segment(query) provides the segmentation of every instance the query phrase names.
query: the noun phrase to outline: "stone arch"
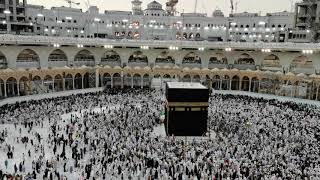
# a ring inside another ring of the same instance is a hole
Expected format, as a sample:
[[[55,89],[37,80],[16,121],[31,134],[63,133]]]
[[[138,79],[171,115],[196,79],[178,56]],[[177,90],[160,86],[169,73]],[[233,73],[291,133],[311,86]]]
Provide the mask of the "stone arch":
[[[72,75],[71,74],[67,74],[65,77],[65,88],[66,90],[70,90],[74,89],[74,80]]]
[[[120,88],[121,88],[122,84],[122,82],[121,75],[119,73],[115,73],[115,75],[114,73],[112,77],[113,79],[113,87]]]
[[[188,39],[188,35],[185,31],[183,34],[183,39]]]
[[[77,73],[74,78],[74,85],[75,89],[82,89],[83,85],[82,80],[82,75],[79,73]]]
[[[128,63],[148,63],[148,57],[141,51],[136,51],[132,53],[129,58]]]
[[[266,56],[263,61],[262,66],[265,67],[281,67],[280,60],[281,59],[277,56],[273,54],[269,54],[271,55]]]
[[[17,62],[17,68],[29,68],[33,67],[40,68],[40,60],[39,56],[34,50],[28,49],[24,49],[18,54],[16,62]]]
[[[183,58],[182,64],[201,64],[201,57],[197,54],[194,52],[190,52],[186,54]]]
[[[244,91],[249,91],[250,87],[249,88],[250,84],[250,80],[248,76],[244,76],[242,79],[241,86],[241,90]]]
[[[228,61],[226,56],[222,53],[215,53],[215,55],[211,57],[210,56],[209,63],[210,64],[228,64]]]
[[[200,84],[201,80],[201,77],[199,75],[195,75],[194,77],[193,75],[192,82],[199,82]]]
[[[134,74],[133,77],[133,86],[136,87],[141,87],[141,81],[142,83],[141,79],[141,75],[139,74]]]
[[[124,87],[130,87],[128,88],[132,87],[132,77],[130,73],[126,73],[124,76]]]
[[[84,49],[85,50],[81,50],[75,55],[74,60],[74,65],[79,67],[80,66],[84,66],[82,65],[89,66],[94,66],[95,64],[95,59],[94,55],[91,51]]]
[[[22,96],[27,95],[31,93],[31,90],[29,84],[29,79],[25,76],[24,76],[20,78],[19,83],[19,88],[20,96]]]
[[[238,77],[237,75],[233,77],[232,80],[231,86],[231,90],[239,90],[239,86],[240,80],[239,75]]]
[[[36,94],[43,93],[43,81],[40,76],[34,76],[32,79],[32,83],[31,81],[32,87],[32,94]]]
[[[255,61],[254,60],[249,54],[245,53],[244,53],[240,55],[239,60],[238,58],[235,62],[235,64],[246,65],[255,65]]]
[[[291,67],[294,68],[313,68],[313,61],[311,60],[306,56],[302,56],[304,55],[300,56],[299,56],[294,59],[291,64]]]
[[[216,90],[219,90],[221,85],[221,79],[219,75],[215,75],[213,78],[212,83],[212,88]]]
[[[84,89],[89,88],[90,88],[90,76],[88,72],[86,72],[83,76],[83,87]]]
[[[59,91],[63,91],[63,80],[62,75],[58,74],[54,77],[54,91],[59,92]]]
[[[0,99],[1,99],[5,98],[5,94],[4,91],[5,93],[4,88],[4,79],[3,81],[0,77]]]
[[[112,84],[111,75],[108,73],[104,73],[102,78],[103,78],[102,82],[102,86],[109,88],[113,87],[112,86]]]
[[[136,39],[140,39],[140,34],[137,30],[133,35],[133,38]]]
[[[181,33],[179,32],[176,33],[176,37],[177,41],[179,39],[181,39]]]
[[[184,75],[182,78],[182,82],[191,82],[191,76],[188,74]]]
[[[7,96],[10,97],[17,96],[18,92],[18,88],[17,79],[13,77],[11,77],[7,79],[6,84],[6,88]]]
[[[132,37],[133,39],[133,32],[131,31],[129,31],[127,35],[127,37],[131,39]]]
[[[112,50],[107,50],[107,52],[106,50],[101,58],[101,62],[103,65],[109,63],[116,63],[116,65],[120,65],[121,64],[121,60],[120,56],[116,51]]]
[[[44,85],[46,93],[47,92],[52,92],[53,90],[54,83],[53,79],[50,75],[46,75],[43,81],[43,85]]]
[[[160,63],[164,63],[175,64],[175,60],[172,56],[171,57],[167,51],[163,51],[163,53],[162,51],[158,57],[157,55],[155,62],[156,64]]]
[[[65,52],[60,49],[56,49],[52,51],[49,55],[48,59],[49,63],[51,61],[55,62],[56,61],[63,61],[67,62],[68,60],[67,56],[66,56]]]
[[[188,37],[188,39],[193,39],[194,37],[194,33],[190,33]]]
[[[143,77],[143,87],[150,87],[150,82],[151,84],[150,79],[150,75],[149,74],[145,74]]]
[[[0,51],[0,69],[6,69],[7,67],[7,59],[5,55]]]
[[[29,49],[25,49],[23,50],[18,54],[17,58],[17,62],[39,62],[40,59],[38,54],[33,50]]]
[[[250,88],[251,92],[258,92],[259,90],[259,83],[260,83],[258,78],[256,77],[252,77],[251,82],[251,87]]]
[[[225,75],[221,78],[222,82],[221,86],[222,90],[230,90],[230,77],[227,75]]]
[[[171,76],[168,74],[164,74],[163,78],[166,79],[171,79]]]

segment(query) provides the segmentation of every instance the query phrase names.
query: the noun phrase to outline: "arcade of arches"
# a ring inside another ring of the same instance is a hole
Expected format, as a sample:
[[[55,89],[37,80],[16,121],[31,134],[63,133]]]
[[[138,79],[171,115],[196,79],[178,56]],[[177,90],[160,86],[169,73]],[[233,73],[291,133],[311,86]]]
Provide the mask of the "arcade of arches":
[[[215,90],[237,90],[272,94],[316,100],[320,99],[320,76],[316,75],[307,76],[302,74],[296,75],[292,73],[283,74],[266,71],[239,70],[235,69],[228,70],[224,69],[222,70],[212,69],[214,70],[195,68],[191,69],[186,67],[182,70],[174,67],[170,68],[165,68],[157,67],[153,68],[147,67],[143,68],[139,67],[132,68],[128,67],[122,68],[118,66],[113,67],[103,66],[105,67],[85,68],[60,68],[39,70],[35,69],[25,70],[18,70],[14,71],[10,69],[0,70],[0,98],[55,92],[78,89],[102,87],[107,88],[147,88],[152,87],[153,79],[158,79],[163,83],[168,81],[199,82]]]

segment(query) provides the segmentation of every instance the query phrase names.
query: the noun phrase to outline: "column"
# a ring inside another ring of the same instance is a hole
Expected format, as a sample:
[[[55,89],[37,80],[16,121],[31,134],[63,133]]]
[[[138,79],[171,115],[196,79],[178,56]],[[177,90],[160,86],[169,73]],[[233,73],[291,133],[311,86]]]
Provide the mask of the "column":
[[[106,86],[103,84],[104,76],[102,76],[101,75],[100,80],[101,87],[102,87]]]
[[[99,83],[100,81],[103,77],[104,76],[100,76],[100,74],[96,72],[95,75],[96,79],[95,83],[96,81],[96,88],[100,87],[99,86]],[[103,87],[103,86],[101,82],[101,87]]]
[[[65,78],[62,78],[62,84],[63,82],[62,86],[64,92],[65,90]]]
[[[53,78],[53,85],[52,83],[53,91],[54,93],[55,91],[55,80]]]
[[[232,79],[229,79],[229,90],[232,90]]]
[[[121,78],[121,89],[125,88],[124,87],[124,78],[123,73],[120,78]]]
[[[17,95],[20,96],[20,84],[18,80],[17,83]]]
[[[319,87],[320,86],[317,86],[316,97],[316,102],[318,99]]]
[[[133,86],[134,81],[133,80],[133,76],[131,76],[131,88],[133,88],[134,84]]]
[[[261,84],[259,79],[258,84],[258,93],[260,93],[260,86]]]
[[[1,82],[0,85],[0,99],[3,95]]]
[[[7,97],[7,92],[6,85],[7,87],[6,83],[8,82],[4,81],[4,97]]]
[[[75,90],[75,81],[74,77],[72,77],[73,83],[73,90]]]
[[[82,84],[82,89],[84,89],[84,76],[81,76]]]
[[[143,89],[143,76],[141,76],[141,89]]]
[[[251,92],[252,79],[250,77],[249,80],[249,92]]]
[[[111,88],[113,88],[113,75],[111,78]]]
[[[219,83],[220,89],[221,91],[222,89],[222,79],[220,79],[220,85]]]
[[[239,79],[239,91],[241,91],[242,85],[242,81],[243,80]]]
[[[12,87],[11,86],[12,90],[12,95],[15,96],[16,94],[15,89],[15,85],[13,81],[11,85]]]

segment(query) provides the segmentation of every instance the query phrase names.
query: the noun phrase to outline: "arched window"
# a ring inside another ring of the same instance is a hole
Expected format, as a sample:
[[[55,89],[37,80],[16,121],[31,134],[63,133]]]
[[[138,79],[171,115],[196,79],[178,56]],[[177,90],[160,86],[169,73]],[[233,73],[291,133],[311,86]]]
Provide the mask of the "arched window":
[[[1,51],[0,54],[0,69],[6,69],[7,67],[7,60],[5,56]]]
[[[278,56],[271,54],[264,58],[262,65],[265,67],[278,67],[282,66],[280,64],[280,60]]]
[[[65,53],[61,50],[59,49],[54,50],[50,55],[49,54],[48,61],[67,61],[67,57]]]
[[[247,65],[255,65],[255,62],[253,58],[249,55],[245,53],[239,56],[241,57],[234,63],[236,64],[238,64],[242,65],[240,64]]]
[[[18,56],[17,58],[17,62],[39,62],[39,58],[38,54],[34,51],[30,49],[26,49],[22,51],[21,51]]]
[[[163,51],[156,59],[156,64],[159,63],[166,63],[175,64],[175,61],[173,57],[168,55],[170,54],[166,51]]]
[[[212,57],[210,57],[209,62],[209,64],[228,64],[227,59],[225,55],[221,53],[217,53]]]
[[[201,64],[201,60],[200,56],[199,56],[195,53],[193,52],[191,52],[187,54],[183,59],[182,64]]]
[[[129,61],[127,62],[132,63],[148,63],[148,59],[146,55],[142,54],[144,53],[140,51],[136,51],[129,57]]]
[[[121,63],[121,59],[119,54],[116,51],[112,50],[108,50],[110,51],[106,51],[103,55],[101,59],[101,62],[114,62]]]
[[[291,66],[293,68],[313,68],[313,64],[312,60],[309,60],[309,58],[305,56],[299,56],[297,57],[292,61]]]
[[[78,52],[74,59],[75,66],[80,66],[84,65],[89,66],[94,66],[95,64],[95,60],[94,56],[90,51],[86,50],[82,50]]]

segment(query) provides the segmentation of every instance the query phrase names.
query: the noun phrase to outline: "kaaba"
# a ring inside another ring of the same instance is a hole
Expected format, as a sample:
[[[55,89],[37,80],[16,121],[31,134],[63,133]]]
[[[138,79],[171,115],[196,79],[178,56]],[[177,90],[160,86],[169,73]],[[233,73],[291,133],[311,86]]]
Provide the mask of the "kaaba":
[[[166,83],[166,99],[165,124],[166,134],[169,136],[173,135],[176,136],[203,136],[207,131],[207,127],[209,100],[209,89],[199,83],[170,82]]]

